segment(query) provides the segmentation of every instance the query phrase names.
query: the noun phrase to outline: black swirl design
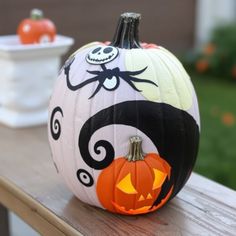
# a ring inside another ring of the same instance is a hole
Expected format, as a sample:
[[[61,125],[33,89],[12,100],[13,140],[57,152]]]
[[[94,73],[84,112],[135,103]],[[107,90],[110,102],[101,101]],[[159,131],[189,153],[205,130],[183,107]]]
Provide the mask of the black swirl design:
[[[100,153],[98,148],[104,148],[106,152],[104,159],[100,161],[95,160],[91,155],[89,151],[89,141],[93,134],[99,129],[106,126],[114,124],[120,124],[135,127],[151,139],[159,152],[160,156],[170,164],[171,168],[171,178],[161,187],[166,190],[161,195],[161,199],[157,199],[154,205],[158,205],[158,202],[166,196],[162,196],[170,191],[170,187],[174,185],[174,189],[171,197],[175,196],[182,187],[188,178],[194,165],[197,154],[199,139],[199,128],[193,117],[184,111],[163,103],[158,103],[147,101],[128,101],[122,103],[116,104],[100,111],[86,121],[81,130],[78,141],[79,148],[83,159],[87,165],[94,169],[100,170],[110,165],[114,158],[114,149],[112,145],[109,141],[103,140],[98,141],[93,148],[96,154]]]
[[[82,184],[87,187],[91,187],[94,183],[94,182],[93,178],[89,172],[83,169],[79,169],[77,172],[77,177],[81,184]]]
[[[54,108],[51,114],[50,123],[50,128],[51,134],[54,140],[58,140],[60,136],[61,132],[61,127],[60,123],[58,119],[54,119],[54,117],[57,112],[61,113],[61,114],[63,118],[63,113],[62,109],[58,106]]]

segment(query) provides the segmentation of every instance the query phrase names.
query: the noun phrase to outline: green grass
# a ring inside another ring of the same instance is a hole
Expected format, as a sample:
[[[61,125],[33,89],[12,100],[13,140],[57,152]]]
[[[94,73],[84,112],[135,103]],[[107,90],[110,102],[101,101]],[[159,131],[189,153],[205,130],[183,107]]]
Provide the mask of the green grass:
[[[216,78],[208,76],[192,75],[192,81],[196,90],[199,102],[201,121],[201,130],[200,147],[197,161],[195,167],[196,172],[223,184],[231,188],[236,189],[236,84],[223,78]],[[228,124],[222,121],[222,117],[228,112],[231,120]]]

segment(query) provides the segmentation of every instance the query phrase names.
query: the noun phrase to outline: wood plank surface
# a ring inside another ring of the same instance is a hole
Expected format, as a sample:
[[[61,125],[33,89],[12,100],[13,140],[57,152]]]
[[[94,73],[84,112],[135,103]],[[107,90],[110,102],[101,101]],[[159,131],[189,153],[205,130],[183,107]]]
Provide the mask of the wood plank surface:
[[[51,158],[48,144],[46,127],[40,127],[20,129],[11,129],[0,125],[0,202],[7,207],[15,212],[39,232],[43,235],[110,235],[198,235],[236,235],[236,192],[221,185],[213,182],[193,173],[185,188],[166,206],[156,212],[140,216],[124,216],[112,214],[103,210],[87,205],[76,199],[73,195],[67,188],[57,174]]]

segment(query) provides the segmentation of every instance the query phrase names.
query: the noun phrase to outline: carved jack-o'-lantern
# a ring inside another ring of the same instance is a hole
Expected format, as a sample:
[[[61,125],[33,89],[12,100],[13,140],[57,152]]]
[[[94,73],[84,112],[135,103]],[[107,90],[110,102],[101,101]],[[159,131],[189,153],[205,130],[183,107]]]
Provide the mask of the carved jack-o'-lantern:
[[[109,166],[103,170],[99,176],[97,184],[97,191],[99,199],[103,206],[110,211],[125,214],[140,214],[153,211],[161,207],[168,199],[173,189],[172,185],[165,198],[158,198],[164,184],[170,180],[171,168],[167,162],[155,153],[143,154],[141,147],[141,140],[138,136],[134,136],[129,140],[131,141],[130,150],[127,156],[118,158]],[[106,189],[104,192],[104,185]]]
[[[55,165],[69,187],[79,199],[89,204],[122,214],[141,214],[150,212],[159,208],[178,193],[185,183],[191,172],[196,158],[199,139],[199,117],[197,101],[194,90],[189,77],[179,61],[167,50],[154,44],[140,43],[138,39],[138,26],[141,15],[133,13],[126,13],[121,16],[115,36],[111,43],[94,42],[84,46],[75,52],[67,61],[61,71],[49,107],[49,139]],[[131,137],[130,153],[126,156],[129,149],[129,141]]]

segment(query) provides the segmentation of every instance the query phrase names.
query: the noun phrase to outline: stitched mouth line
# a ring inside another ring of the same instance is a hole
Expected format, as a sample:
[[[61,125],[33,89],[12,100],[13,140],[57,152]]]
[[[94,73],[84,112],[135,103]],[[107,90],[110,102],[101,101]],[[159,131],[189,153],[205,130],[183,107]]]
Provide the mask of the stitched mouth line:
[[[110,59],[111,58],[115,55],[114,53],[109,56],[103,59],[99,59],[91,58],[89,54],[88,56],[88,60],[98,62],[103,62]]]

